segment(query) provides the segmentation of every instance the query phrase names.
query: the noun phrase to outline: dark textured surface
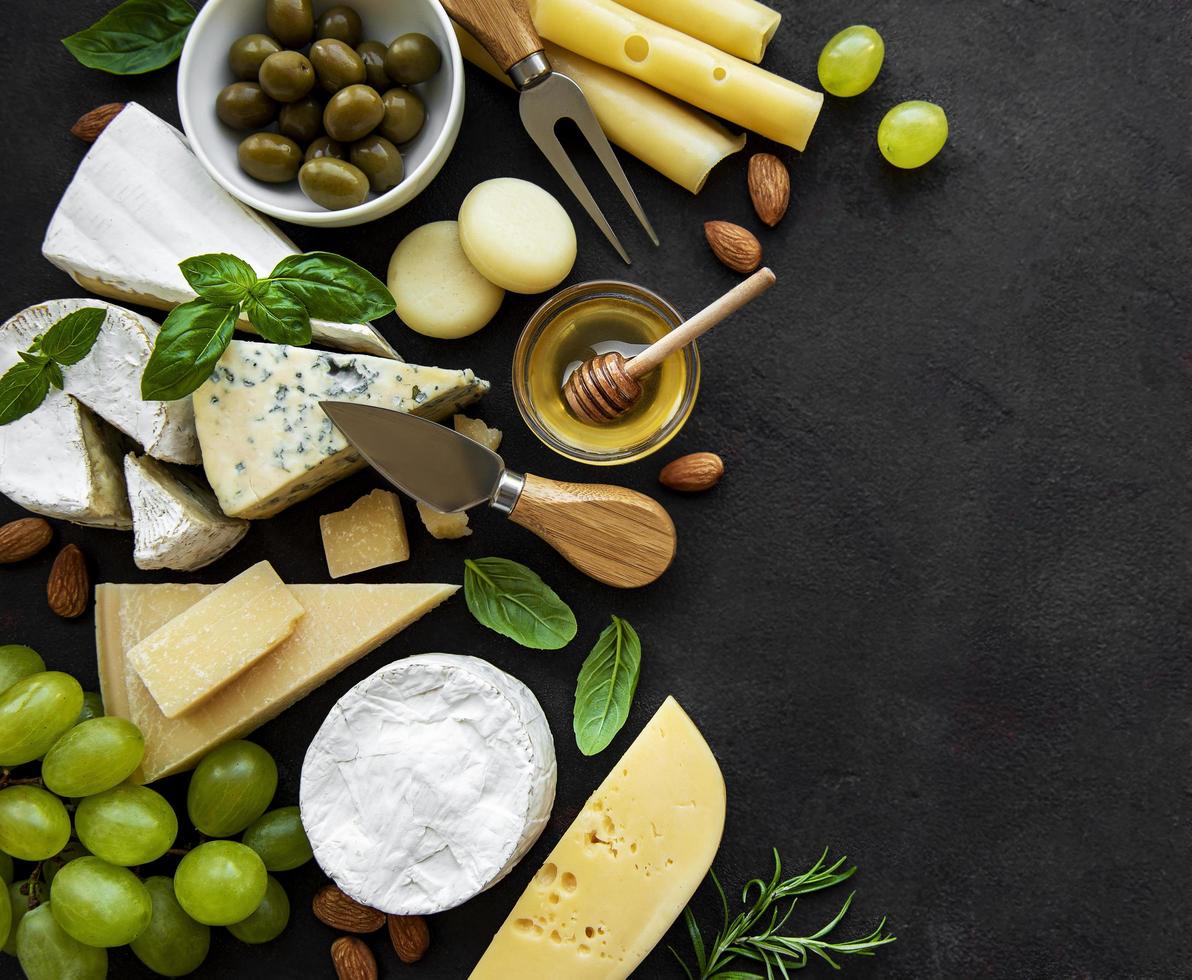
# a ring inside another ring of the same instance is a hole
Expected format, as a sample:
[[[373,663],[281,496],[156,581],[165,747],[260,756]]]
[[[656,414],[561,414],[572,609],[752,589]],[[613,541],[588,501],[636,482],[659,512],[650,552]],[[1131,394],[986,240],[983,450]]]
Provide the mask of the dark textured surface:
[[[600,475],[549,455],[517,419],[508,378],[513,339],[538,299],[510,296],[495,323],[473,338],[445,345],[384,325],[408,360],[474,368],[495,384],[478,414],[506,431],[504,452],[513,465],[569,480],[610,476],[662,497],[681,531],[680,560],[657,587],[625,595],[593,585],[520,530],[487,513],[466,542],[432,542],[408,510],[414,554],[398,578],[460,582],[464,556],[500,554],[531,563],[577,610],[581,636],[565,653],[525,652],[478,626],[459,597],[256,733],[281,763],[280,803],[294,802],[305,743],[339,693],[391,658],[433,649],[482,655],[527,681],[542,701],[558,739],[560,783],[554,819],[534,853],[501,886],[432,922],[433,952],[415,969],[404,969],[374,936],[385,976],[464,977],[541,857],[663,697],[673,692],[701,726],[725,770],[730,810],[718,867],[729,884],[767,870],[771,845],[799,866],[830,844],[861,865],[849,928],[863,934],[886,912],[899,942],[847,971],[867,977],[1186,976],[1192,790],[1188,422],[1192,408],[1188,99],[1192,95],[1189,16],[1183,3],[805,1],[790,4],[766,65],[810,83],[821,43],[849,22],[870,22],[885,36],[888,60],[874,89],[849,103],[830,99],[805,156],[791,161],[795,203],[778,230],[759,232],[780,286],[703,343],[705,385],[696,414],[673,448],[722,452],[729,474],[712,494],[684,499],[655,487],[659,458]],[[77,116],[97,103],[135,98],[175,122],[174,69],[129,80],[77,67],[55,40],[94,19],[110,2],[8,0],[0,14],[0,54],[10,83],[0,113],[6,146],[0,204],[6,227],[3,313],[79,291],[37,251],[51,211],[85,149],[66,132]],[[495,82],[471,74],[464,127],[454,156],[433,186],[405,210],[361,230],[290,230],[300,245],[340,251],[380,272],[397,240],[421,222],[450,217],[476,180],[508,174],[543,180],[574,212],[582,248],[573,281],[625,272],[519,131],[514,102]],[[745,194],[743,154],[722,165],[696,199],[631,160],[625,164],[665,243],[655,252],[613,207],[636,264],[628,274],[691,312],[734,282],[705,250],[700,223],[721,217],[757,227]],[[603,757],[580,758],[570,733],[570,698],[580,660],[613,611],[634,623],[645,643],[643,676],[629,725]],[[216,582],[267,556],[290,581],[326,581],[316,519],[378,483],[366,472],[254,527],[242,547],[195,578]],[[95,687],[91,618],[63,624],[43,604],[51,552],[0,574],[0,642],[24,641]],[[296,911],[283,941],[252,949],[221,933],[200,976],[328,977],[330,934],[307,911],[319,874],[313,866],[283,875]],[[886,107],[919,96],[945,105],[953,134],[942,156],[921,172],[897,173],[879,158],[872,137]],[[58,525],[58,542],[79,542],[100,581],[171,581],[133,568],[130,536]],[[678,978],[678,967],[661,947],[636,975]],[[142,975],[131,955],[114,954],[112,976]],[[827,906],[816,900],[797,920],[816,928]],[[180,801],[185,776],[164,785]],[[0,520],[21,513],[0,499]]]

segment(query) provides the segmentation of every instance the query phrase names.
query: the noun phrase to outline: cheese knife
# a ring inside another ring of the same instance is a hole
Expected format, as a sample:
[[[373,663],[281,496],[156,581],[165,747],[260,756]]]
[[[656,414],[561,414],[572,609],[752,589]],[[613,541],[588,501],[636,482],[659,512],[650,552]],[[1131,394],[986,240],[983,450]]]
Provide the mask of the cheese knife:
[[[320,401],[321,408],[367,462],[400,490],[438,511],[460,512],[485,502],[546,542],[578,569],[603,584],[625,588],[642,586],[657,580],[672,563],[677,545],[675,527],[668,513],[658,502],[643,494],[613,485],[564,483],[508,470],[500,455],[447,427],[403,412],[350,402]]]

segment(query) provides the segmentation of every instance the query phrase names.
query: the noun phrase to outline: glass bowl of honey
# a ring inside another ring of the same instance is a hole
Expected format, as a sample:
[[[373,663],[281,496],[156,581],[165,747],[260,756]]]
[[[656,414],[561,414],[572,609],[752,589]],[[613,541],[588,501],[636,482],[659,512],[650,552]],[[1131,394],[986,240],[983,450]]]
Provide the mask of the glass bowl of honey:
[[[615,351],[630,359],[680,324],[684,319],[669,303],[648,289],[632,284],[608,279],[575,284],[554,295],[533,314],[520,335],[513,359],[513,388],[518,409],[533,433],[551,449],[573,460],[598,465],[630,463],[660,449],[679,432],[694,408],[700,382],[700,361],[695,342],[681,348],[642,380],[642,395],[632,410],[610,422],[598,424],[579,418],[568,405],[562,389],[571,373],[589,358]]]

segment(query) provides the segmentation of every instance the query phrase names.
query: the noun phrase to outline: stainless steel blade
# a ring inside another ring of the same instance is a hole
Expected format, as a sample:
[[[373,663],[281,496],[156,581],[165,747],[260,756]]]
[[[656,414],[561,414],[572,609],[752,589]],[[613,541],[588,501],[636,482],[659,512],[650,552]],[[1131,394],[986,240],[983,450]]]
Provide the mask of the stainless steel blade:
[[[489,503],[500,482],[506,466],[500,456],[463,435],[436,423],[401,412],[357,403],[321,401],[320,407],[371,466],[402,491],[436,509],[445,512],[462,511],[481,503]]]

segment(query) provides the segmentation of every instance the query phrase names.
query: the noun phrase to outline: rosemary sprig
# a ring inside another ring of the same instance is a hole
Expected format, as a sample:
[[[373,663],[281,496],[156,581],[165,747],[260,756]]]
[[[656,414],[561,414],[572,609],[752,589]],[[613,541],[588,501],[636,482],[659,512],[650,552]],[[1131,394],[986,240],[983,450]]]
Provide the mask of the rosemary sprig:
[[[705,942],[690,906],[683,913],[695,957],[695,971],[671,948],[690,980],[788,980],[789,971],[805,968],[813,955],[823,959],[834,969],[841,969],[832,955],[873,955],[876,948],[894,941],[896,937],[885,929],[885,917],[868,935],[848,940],[831,939],[830,935],[848,912],[855,892],[849,894],[839,911],[826,925],[810,935],[802,936],[781,934],[794,910],[798,896],[833,887],[850,878],[856,871],[855,867],[842,868],[848,858],[842,856],[831,865],[827,864],[828,852],[826,848],[812,868],[800,875],[783,880],[779,852],[774,851],[775,869],[771,880],[753,879],[742,890],[742,903],[749,907],[731,920],[728,898],[714,872],[709,873],[723,907],[723,923],[710,945]],[[743,969],[733,963],[742,959],[750,960],[752,969]],[[781,906],[788,898],[790,903],[783,913]],[[764,967],[764,973],[754,971]]]

